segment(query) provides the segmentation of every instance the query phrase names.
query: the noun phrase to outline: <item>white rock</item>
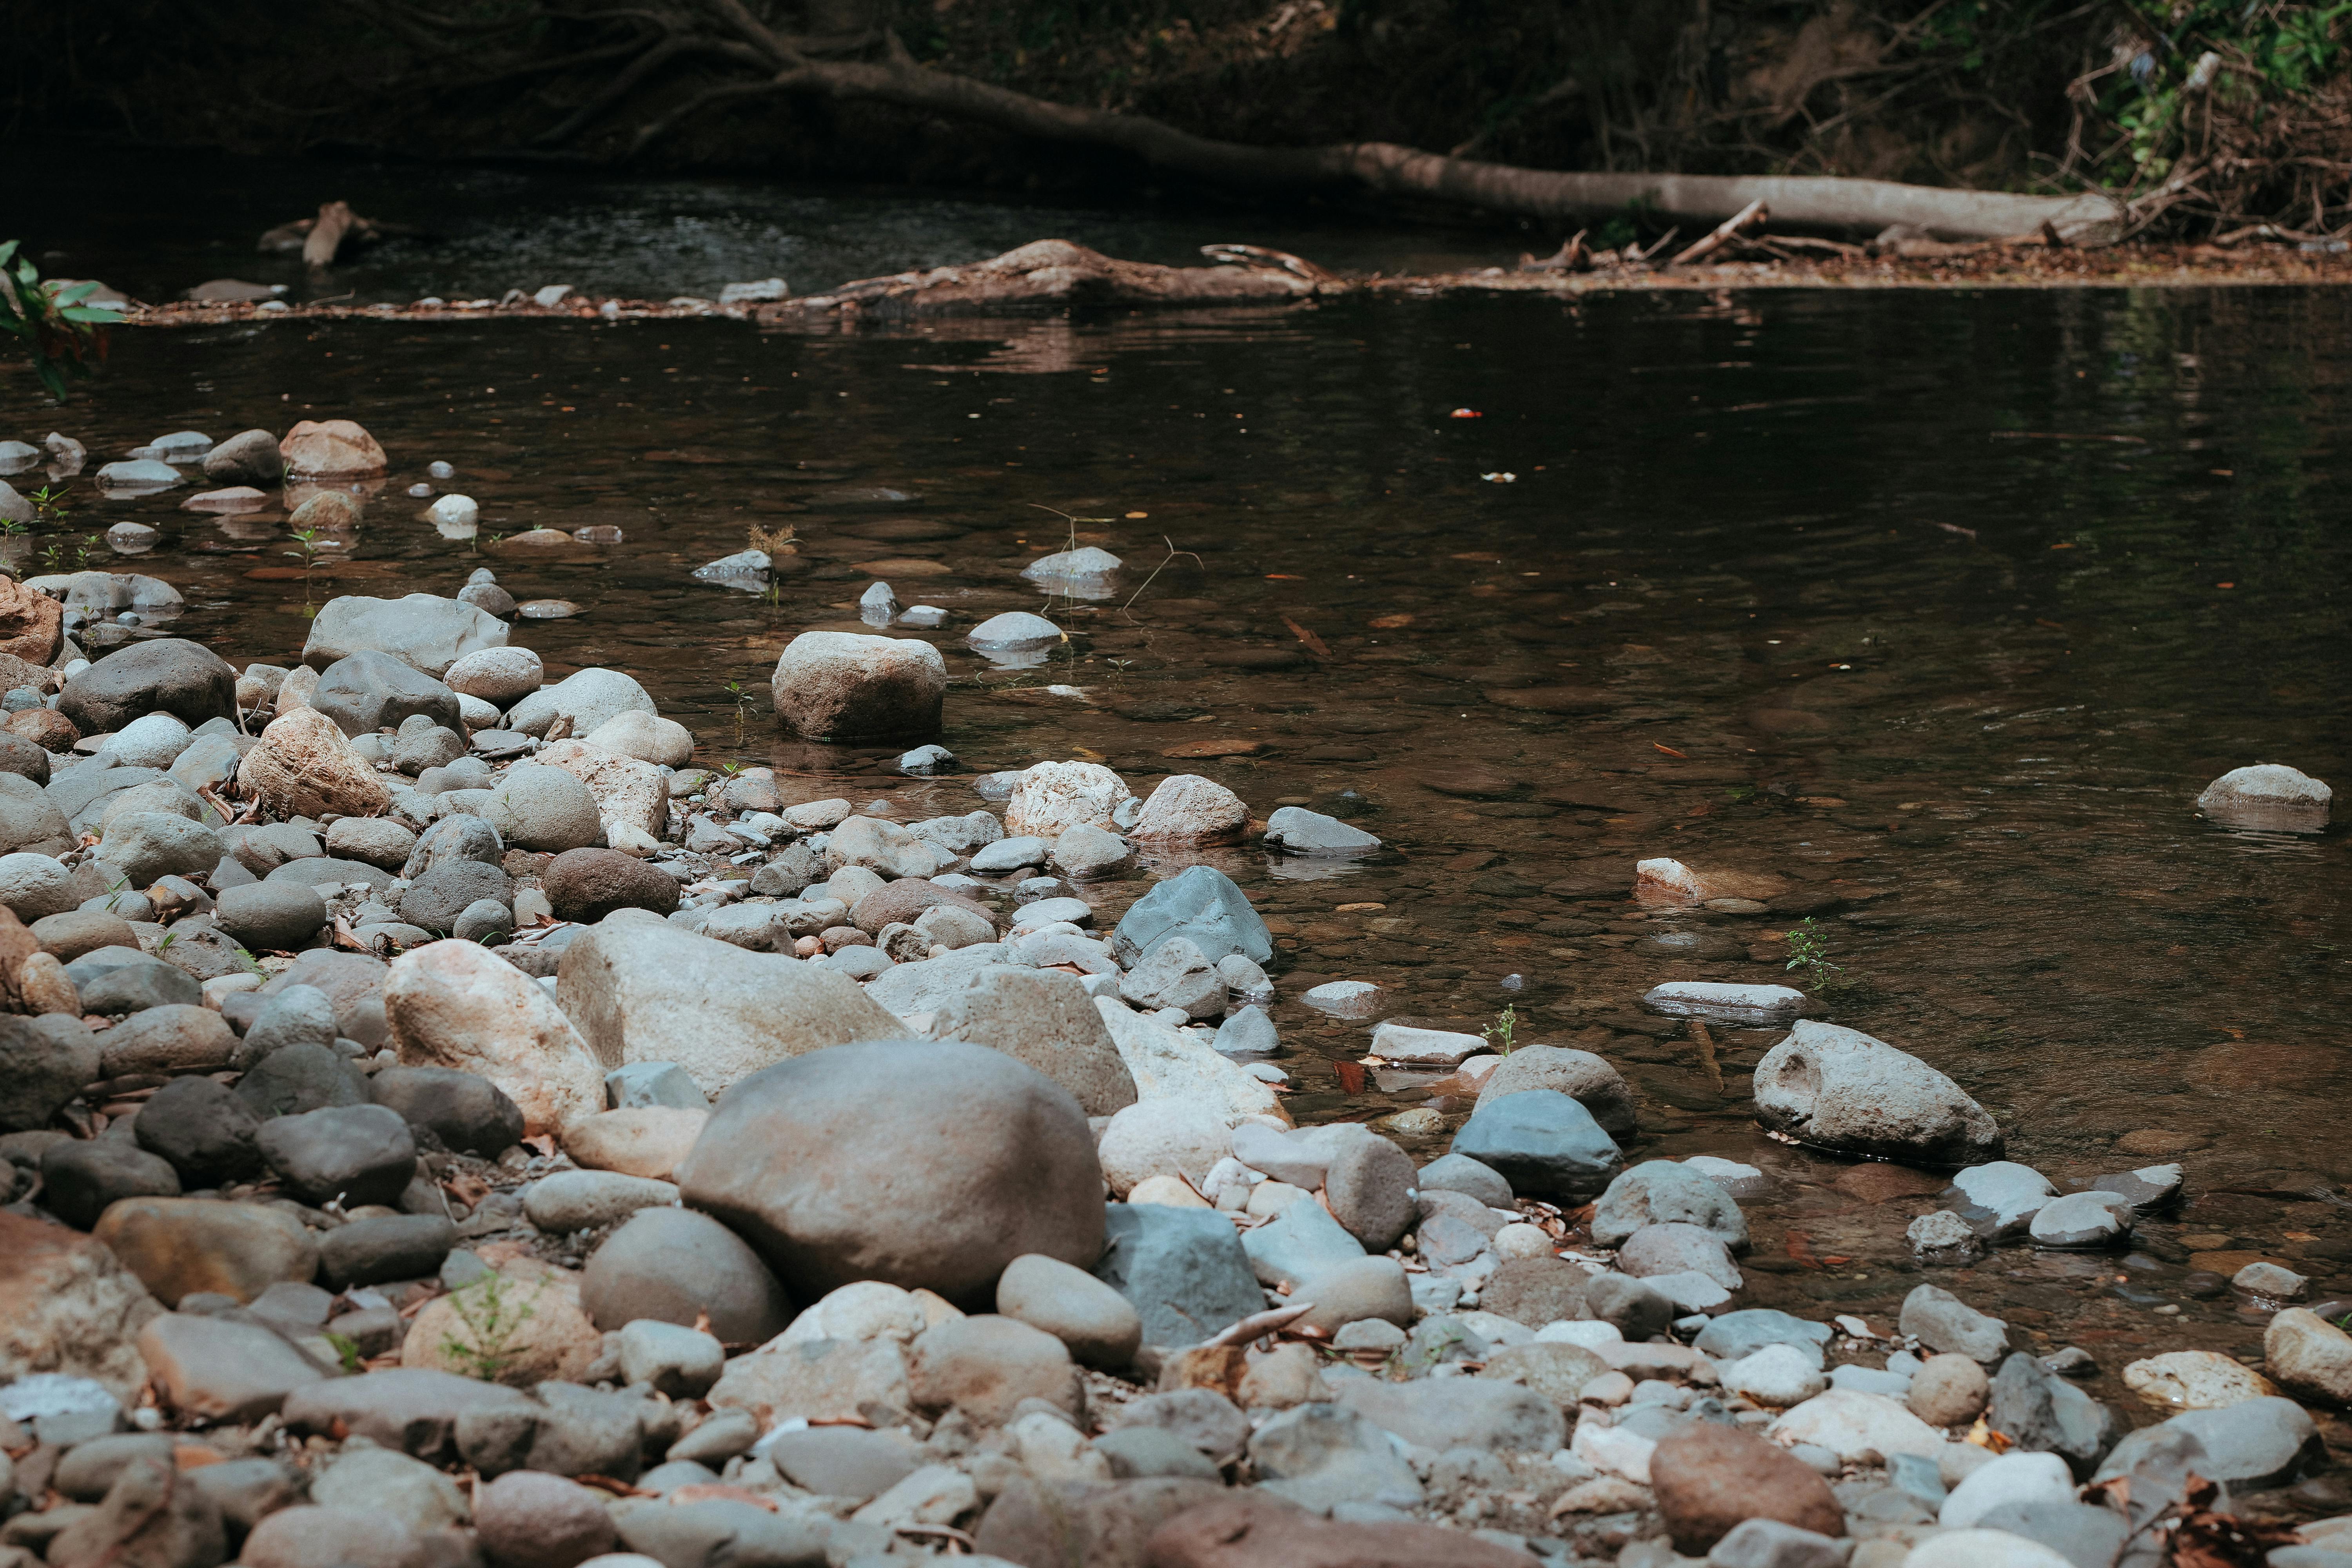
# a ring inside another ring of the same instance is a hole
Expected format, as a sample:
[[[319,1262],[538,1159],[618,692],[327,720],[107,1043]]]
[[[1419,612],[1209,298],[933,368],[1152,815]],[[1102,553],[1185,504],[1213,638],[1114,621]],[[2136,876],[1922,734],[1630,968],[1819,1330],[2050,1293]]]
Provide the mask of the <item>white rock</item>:
[[[541,689],[544,677],[542,660],[534,650],[518,645],[478,649],[462,656],[449,665],[443,681],[455,692],[481,699],[503,710]]]
[[[2178,1351],[2127,1363],[2121,1374],[2126,1385],[2147,1403],[2168,1411],[2218,1408],[2278,1394],[2278,1390],[2266,1379],[2227,1355],[2209,1351]]]
[[[1613,1475],[1644,1487],[1650,1484],[1650,1462],[1656,1445],[1654,1441],[1622,1428],[1601,1426],[1589,1418],[1578,1422],[1570,1449],[1572,1456],[1605,1474]]]
[[[114,757],[118,766],[167,769],[193,742],[191,728],[169,712],[153,712],[135,719],[104,741],[102,749]]]
[[[473,942],[446,939],[413,949],[394,961],[383,982],[383,1005],[394,1048],[402,1065],[451,1068],[485,1077],[516,1102],[530,1130],[557,1131],[605,1108],[604,1069],[548,992],[516,967]]]
[[[1180,1098],[1212,1110],[1229,1127],[1245,1117],[1266,1116],[1288,1121],[1273,1089],[1217,1052],[1210,1045],[1169,1024],[1132,1011],[1115,997],[1098,997],[1094,1000],[1143,1100]]]
[[[2111,1245],[2127,1237],[2133,1227],[2134,1213],[2129,1204],[2118,1194],[2098,1191],[2087,1191],[2053,1199],[2036,1213],[2030,1227],[2031,1237],[2037,1246],[2062,1248],[2095,1248]]]
[[[771,1346],[823,1341],[862,1342],[887,1340],[908,1344],[929,1325],[923,1303],[912,1292],[883,1281],[866,1279],[835,1289],[797,1316]]]
[[[2073,1560],[2034,1541],[2002,1531],[1970,1529],[1942,1532],[1916,1545],[1902,1560],[1902,1568],[2075,1568]]]
[[[1097,547],[1087,546],[1041,556],[1024,569],[1022,575],[1033,581],[1057,584],[1103,578],[1120,570],[1124,563],[1119,558]]]
[[[1487,1049],[1487,1043],[1482,1037],[1456,1032],[1422,1028],[1384,1021],[1372,1030],[1370,1051],[1391,1062],[1421,1066],[1454,1066]]]
[[[1948,1078],[1916,1057],[1858,1031],[1810,1019],[1797,1024],[1787,1037],[1767,1053],[1752,1076],[1756,1118],[1767,1127],[1807,1143],[1841,1152],[1936,1164],[1964,1164],[1999,1152],[2003,1140],[1995,1119]]]
[[[2287,765],[2263,763],[2235,769],[2214,781],[2200,796],[2197,805],[2200,813],[2228,826],[2274,831],[2319,832],[2329,823],[2332,797],[2329,786]]]
[[[507,716],[507,728],[542,737],[559,716],[569,719],[572,736],[583,736],[622,712],[633,710],[656,714],[657,706],[638,682],[623,671],[601,667],[582,669],[553,686],[542,688],[516,703]]]
[[[1808,1006],[1809,999],[1804,993],[1783,985],[1675,981],[1654,986],[1642,998],[1645,1007],[1665,1016],[1717,1019],[1749,1027],[1791,1024]]]
[[[2075,1483],[2064,1458],[2049,1452],[2013,1452],[2004,1454],[1972,1472],[1943,1500],[1937,1521],[1946,1530],[1967,1530],[1993,1510],[2011,1504],[2065,1503],[2075,1500]]]
[[[569,773],[588,787],[609,840],[616,829],[627,827],[645,837],[658,839],[669,813],[667,780],[655,764],[584,741],[566,740],[541,747],[533,761]]]
[[[2043,1206],[2058,1194],[2054,1186],[2039,1172],[2017,1162],[1999,1161],[1963,1169],[1954,1175],[1952,1184],[1962,1191],[1971,1205],[1992,1213],[1998,1235],[2010,1235],[2024,1230]]]
[[[1125,782],[1108,767],[1083,762],[1045,762],[1025,770],[1006,803],[1004,819],[1007,836],[1041,837],[1051,843],[1069,827],[1084,824],[1117,832],[1112,815],[1121,803],[1133,798]]]
[[[694,746],[692,733],[677,721],[632,709],[606,721],[584,737],[589,744],[652,764],[678,768],[691,761]]]
[[[1789,1344],[1772,1344],[1721,1368],[1722,1387],[1730,1392],[1745,1395],[1766,1408],[1787,1409],[1822,1394],[1829,1384],[1812,1357]]]
[[[1767,1435],[1784,1444],[1811,1443],[1850,1460],[1871,1449],[1886,1458],[1904,1452],[1935,1458],[1946,1444],[1946,1436],[1925,1423],[1895,1400],[1880,1395],[1832,1389],[1791,1408],[1771,1424]]]
[[[1596,1350],[1604,1345],[1622,1343],[1622,1331],[1612,1323],[1596,1321],[1559,1321],[1543,1326],[1535,1333],[1535,1342],[1563,1342]]]
[[[426,509],[427,518],[437,525],[458,527],[472,527],[478,523],[478,507],[472,498],[461,494],[450,493],[438,498]]]

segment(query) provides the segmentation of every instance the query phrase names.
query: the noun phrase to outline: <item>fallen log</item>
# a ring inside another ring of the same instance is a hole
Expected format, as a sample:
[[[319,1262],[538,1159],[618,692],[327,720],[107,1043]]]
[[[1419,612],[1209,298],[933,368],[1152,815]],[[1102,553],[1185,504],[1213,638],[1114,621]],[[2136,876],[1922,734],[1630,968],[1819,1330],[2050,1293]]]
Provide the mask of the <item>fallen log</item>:
[[[1639,206],[1659,221],[1715,226],[1760,202],[1788,226],[1874,234],[1901,223],[1951,239],[1997,238],[2037,233],[2046,223],[2071,244],[2097,245],[2121,238],[2128,218],[2121,204],[2105,195],[2045,196],[1919,186],[1886,181],[1817,176],[1735,176],[1538,170],[1443,155],[1390,142],[1360,142],[1302,148],[1255,147],[1198,136],[1149,117],[1055,103],[921,66],[898,50],[883,61],[814,61],[761,23],[737,0],[710,0],[718,16],[779,68],[766,81],[732,82],[709,89],[639,130],[634,147],[638,151],[707,107],[778,94],[807,94],[881,101],[960,119],[1043,140],[1114,148],[1151,165],[1226,187],[1271,191],[1349,188],[1519,216],[1564,220],[1608,216]]]
[[[857,280],[821,293],[760,307],[755,315],[763,322],[786,323],[826,317],[889,319],[1060,309],[1081,305],[1182,306],[1287,303],[1311,297],[1327,286],[1329,275],[1293,256],[1243,247],[1204,247],[1224,265],[1179,268],[1110,258],[1065,239],[1038,240],[982,262]]]

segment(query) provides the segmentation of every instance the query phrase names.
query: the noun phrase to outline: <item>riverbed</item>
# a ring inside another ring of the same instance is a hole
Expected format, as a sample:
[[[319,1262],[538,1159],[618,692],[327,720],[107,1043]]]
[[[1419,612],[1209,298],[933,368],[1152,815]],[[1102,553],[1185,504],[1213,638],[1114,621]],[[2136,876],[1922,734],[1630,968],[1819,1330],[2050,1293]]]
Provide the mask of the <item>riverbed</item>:
[[[1140,794],[1168,773],[1206,773],[1265,813],[1300,803],[1376,832],[1389,853],[1353,868],[1308,871],[1254,849],[1209,851],[1276,926],[1288,1105],[1302,1122],[1436,1110],[1406,1147],[1433,1156],[1466,1108],[1379,1068],[1349,1093],[1370,1023],[1321,1017],[1296,999],[1321,979],[1372,980],[1392,993],[1385,1013],[1475,1032],[1510,1007],[1516,1039],[1599,1050],[1644,1097],[1639,1157],[1724,1153],[1768,1172],[1742,1303],[1878,1321],[1924,1277],[2007,1319],[2029,1348],[2081,1343],[2102,1361],[2099,1396],[2134,1405],[2113,1375],[2133,1355],[2193,1345],[2257,1359],[2266,1316],[2192,1279],[2267,1256],[2313,1277],[2314,1296],[2352,1289],[2352,1144],[2338,1133],[2347,1087],[2344,839],[2228,831],[2200,821],[2191,803],[2212,776],[2258,760],[2345,778],[2347,297],[2272,289],[1347,300],[1290,310],[944,324],[806,336],[733,321],[295,323],[117,334],[104,376],[53,410],[8,366],[9,437],[75,435],[100,462],[164,432],[359,419],[393,460],[360,533],[305,574],[278,510],[215,520],[178,509],[188,489],[110,500],[78,480],[27,557],[161,575],[190,600],[173,629],[245,661],[289,662],[310,609],[332,594],[452,593],[484,564],[519,598],[571,601],[577,616],[515,625],[551,668],[620,665],[698,736],[698,762],[772,764],[801,797],[893,798],[917,816],[978,807],[971,777],[1055,756],[1106,761]],[[1902,1237],[1941,1181],[1857,1167],[1768,1141],[1746,1110],[1746,1074],[1776,1035],[1717,1032],[1711,1048],[1636,1006],[1648,986],[1674,978],[1807,983],[1828,1016],[1925,1057],[1996,1112],[2017,1158],[2057,1181],[2179,1159],[2191,1196],[2117,1257],[2001,1250],[1970,1268],[1922,1270]],[[816,746],[778,732],[765,687],[782,646],[803,629],[857,626],[856,600],[872,582],[946,611],[948,776],[905,778],[889,750]],[[1623,893],[1635,859],[1780,875],[1817,899],[1824,969],[1787,975],[1789,915],[1643,910]],[[979,619],[1015,607],[1045,613],[1070,638],[1030,668],[991,664],[961,642]],[[1078,542],[1127,563],[1105,597],[1050,599],[1018,575],[1027,560]],[[790,529],[795,546],[768,595],[696,582],[692,568]],[[439,460],[482,509],[477,538],[444,539],[405,491]],[[618,530],[619,542],[527,553],[503,538],[534,528]],[[122,561],[88,537],[127,517],[164,530],[159,549]]]

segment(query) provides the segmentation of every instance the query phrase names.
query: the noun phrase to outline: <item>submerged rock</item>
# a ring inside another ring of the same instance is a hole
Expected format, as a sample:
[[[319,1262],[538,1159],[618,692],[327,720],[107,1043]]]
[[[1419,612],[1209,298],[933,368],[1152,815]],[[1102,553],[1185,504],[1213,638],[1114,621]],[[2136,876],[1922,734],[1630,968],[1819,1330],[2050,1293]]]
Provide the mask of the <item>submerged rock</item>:
[[[1754,1073],[1755,1106],[1759,1123],[1809,1144],[1845,1152],[1928,1164],[1964,1165],[2000,1152],[2003,1139],[1994,1118],[1944,1075],[1910,1055],[1857,1030],[1806,1020],[1764,1057]]]

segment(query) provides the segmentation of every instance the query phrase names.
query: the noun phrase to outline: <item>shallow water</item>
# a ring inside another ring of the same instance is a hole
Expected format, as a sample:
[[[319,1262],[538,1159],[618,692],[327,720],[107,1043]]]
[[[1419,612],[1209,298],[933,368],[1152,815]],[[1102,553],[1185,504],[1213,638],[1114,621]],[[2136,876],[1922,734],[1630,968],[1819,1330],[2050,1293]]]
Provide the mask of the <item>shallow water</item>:
[[[1052,757],[1100,756],[1137,785],[1184,770],[1224,780],[1261,815],[1291,801],[1350,816],[1394,852],[1361,868],[1310,874],[1252,850],[1211,851],[1282,931],[1280,1022],[1302,1121],[1382,1115],[1426,1099],[1412,1086],[1345,1094],[1335,1064],[1362,1055],[1370,1023],[1322,1020],[1294,999],[1322,978],[1370,979],[1394,990],[1390,1013],[1478,1028],[1514,1005],[1519,1039],[1585,1045],[1616,1061],[1645,1098],[1638,1157],[1718,1152],[1767,1169],[1743,1304],[1865,1313],[1878,1327],[1923,1277],[2007,1318],[2021,1348],[2083,1342],[2107,1369],[2095,1392],[2134,1408],[2114,1374],[2146,1346],[2260,1353],[2261,1313],[2186,1294],[2184,1276],[2268,1255],[2314,1277],[2315,1296],[2352,1288],[2344,838],[2235,834],[2199,822],[2190,802],[2212,775],[2259,759],[2347,777],[2344,477],[2351,336],[2342,295],[2248,290],[1343,302],[1285,313],[981,324],[852,337],[784,335],[730,322],[321,324],[119,334],[104,382],[61,412],[19,413],[0,436],[80,435],[97,461],[163,432],[357,416],[383,441],[394,469],[350,557],[320,567],[307,594],[451,592],[485,562],[519,597],[573,600],[581,616],[515,627],[557,669],[600,661],[629,668],[716,759],[772,763],[803,795],[889,796],[918,816],[979,805],[967,782],[896,777],[889,752],[812,746],[775,733],[764,682],[791,635],[853,620],[868,581],[950,611],[946,742],[971,774]],[[1845,901],[1817,918],[1845,981],[1827,1012],[1935,1062],[1996,1112],[2018,1158],[2058,1181],[2155,1163],[2113,1146],[2126,1133],[2175,1133],[2192,1195],[2120,1258],[2002,1251],[1971,1268],[1920,1270],[1902,1237],[1933,1196],[1884,1195],[1844,1163],[1767,1141],[1745,1110],[1745,1077],[1773,1035],[1717,1032],[1712,1074],[1697,1043],[1634,1005],[1661,979],[1781,980],[1783,916],[1642,915],[1620,891],[1638,857],[1780,873]],[[165,545],[132,564],[188,592],[184,631],[235,659],[287,662],[301,642],[306,584],[247,575],[288,563],[282,525],[179,512],[182,494],[99,502],[81,486],[73,539],[121,516],[163,526]],[[1075,535],[1130,563],[1113,599],[1048,605],[1016,572]],[[1073,636],[1044,666],[1005,671],[961,647],[976,619],[1042,607]],[[691,581],[690,568],[789,524],[802,552],[772,601]],[[481,540],[443,541],[401,492],[439,458],[484,508]],[[617,524],[625,542],[525,559],[490,535]],[[1717,932],[1715,959],[1653,955],[1643,939],[1664,929]],[[1144,884],[1097,889],[1108,917]]]
[[[162,303],[205,281],[226,278],[285,288],[287,300],[400,303],[432,295],[457,301],[562,282],[589,294],[658,300],[683,294],[713,299],[726,283],[783,277],[796,290],[815,291],[855,279],[980,259],[1044,237],[1065,237],[1125,258],[1197,266],[1202,244],[1243,241],[1291,250],[1335,269],[1417,274],[1513,262],[1522,248],[1552,246],[1500,230],[1370,228],[1307,210],[1225,209],[1187,202],[1108,206],[892,188],[864,192],[722,176],[640,176],[567,169],[207,157],[158,168],[152,154],[78,147],[57,151],[53,161],[73,169],[84,194],[25,212],[11,227],[45,275],[97,278],[137,300]],[[342,265],[310,272],[298,256],[258,254],[258,237],[335,200],[345,200],[358,215],[415,231],[349,251]]]

